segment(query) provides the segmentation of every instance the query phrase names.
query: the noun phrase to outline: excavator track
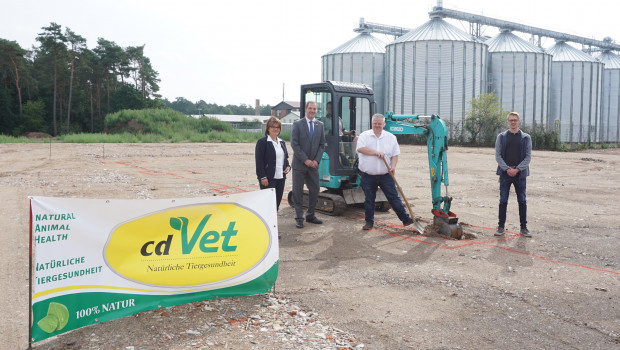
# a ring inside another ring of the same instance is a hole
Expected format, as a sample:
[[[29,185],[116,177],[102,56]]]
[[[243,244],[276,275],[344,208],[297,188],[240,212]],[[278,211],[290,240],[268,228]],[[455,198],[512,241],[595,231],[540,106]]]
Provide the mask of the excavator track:
[[[333,216],[338,216],[342,214],[346,209],[347,205],[345,201],[342,196],[335,194],[324,192],[320,192],[318,195],[317,204],[315,210],[321,213]],[[304,190],[303,199],[303,208],[308,208],[308,191]],[[293,191],[289,191],[287,199],[290,206],[294,207]]]

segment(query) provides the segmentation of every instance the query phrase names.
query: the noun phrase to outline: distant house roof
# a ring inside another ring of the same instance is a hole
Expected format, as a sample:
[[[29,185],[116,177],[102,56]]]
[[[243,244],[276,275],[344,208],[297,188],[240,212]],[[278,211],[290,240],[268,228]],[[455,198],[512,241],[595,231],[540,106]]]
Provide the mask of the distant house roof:
[[[257,119],[264,123],[272,116],[266,116],[244,115],[228,115],[204,114],[205,117],[215,118],[221,121],[231,123],[240,123],[244,121],[244,119],[248,121],[253,121]],[[202,115],[191,115],[195,118],[200,118]]]
[[[270,109],[275,110],[298,110],[300,107],[300,102],[298,101],[282,101]]]
[[[300,113],[298,112],[290,112],[285,116],[281,118],[280,119],[281,122],[286,124],[295,122],[296,120],[300,119]]]

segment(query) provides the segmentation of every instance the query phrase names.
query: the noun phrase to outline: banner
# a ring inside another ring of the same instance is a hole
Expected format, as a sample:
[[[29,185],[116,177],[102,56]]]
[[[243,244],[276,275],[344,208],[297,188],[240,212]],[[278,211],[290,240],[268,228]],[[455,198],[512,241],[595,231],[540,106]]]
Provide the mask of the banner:
[[[138,200],[91,199],[31,197],[31,246],[34,252],[32,288],[32,308],[31,341],[36,342],[77,328],[158,308],[220,297],[248,295],[269,292],[277,277],[279,260],[277,216],[274,191],[269,189],[260,191],[217,197],[182,199]]]

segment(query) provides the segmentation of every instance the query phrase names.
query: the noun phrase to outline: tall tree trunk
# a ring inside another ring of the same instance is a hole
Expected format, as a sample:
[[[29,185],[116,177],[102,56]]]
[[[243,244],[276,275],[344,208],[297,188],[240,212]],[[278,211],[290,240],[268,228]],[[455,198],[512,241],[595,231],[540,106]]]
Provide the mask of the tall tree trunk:
[[[62,122],[63,108],[63,95],[61,90],[58,97],[59,113],[58,124],[60,125],[59,130],[62,134],[62,128],[63,120]]]
[[[109,73],[106,73],[106,78],[107,92],[107,108],[106,113],[109,113],[110,111],[110,86],[109,77]]]
[[[103,120],[101,110],[101,93],[100,82],[98,81],[96,85],[96,92],[97,100],[96,98],[97,104],[97,116],[99,121],[101,121],[101,130],[103,130]]]
[[[146,82],[144,74],[144,69],[143,71],[142,63],[140,63],[140,73],[141,79],[142,97],[145,98],[146,98]]]
[[[91,133],[94,133],[94,117],[93,102],[93,98],[92,83],[89,83],[90,101],[90,123],[91,121],[90,129]]]
[[[20,84],[19,83],[19,71],[15,61],[13,57],[9,57],[14,67],[15,72],[16,90],[17,88],[19,107],[19,113],[20,119],[22,118],[23,114],[22,100]]]
[[[69,134],[70,128],[70,118],[71,110],[72,90],[72,85],[74,74],[74,57],[72,57],[71,64],[70,82],[69,91],[68,101],[67,112],[66,129],[66,133]]]
[[[54,136],[58,136],[57,121],[56,116],[57,94],[57,76],[56,57],[56,53],[54,53],[54,61],[53,59],[54,69],[53,90],[53,130]]]

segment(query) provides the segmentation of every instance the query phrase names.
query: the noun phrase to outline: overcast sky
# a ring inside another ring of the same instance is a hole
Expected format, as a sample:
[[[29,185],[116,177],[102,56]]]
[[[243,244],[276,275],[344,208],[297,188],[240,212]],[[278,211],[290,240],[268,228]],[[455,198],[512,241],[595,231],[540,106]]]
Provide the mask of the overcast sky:
[[[319,82],[321,77],[321,56],[356,36],[354,30],[362,16],[366,21],[415,29],[429,20],[428,13],[437,1],[350,0],[322,0],[308,1],[284,0],[230,0],[226,1],[186,0],[0,0],[0,38],[17,41],[26,50],[38,44],[35,39],[42,28],[54,22],[86,38],[89,50],[97,46],[97,38],[102,37],[123,47],[145,45],[145,52],[161,80],[159,94],[172,101],[179,96],[194,102],[204,100],[209,103],[254,105],[256,98],[264,105],[274,105],[283,100],[299,100],[299,84]],[[608,36],[620,43],[620,6],[611,1],[593,0],[571,4],[567,1],[547,0],[500,1],[494,0],[463,0],[443,3],[444,7],[600,40]],[[467,32],[469,23],[448,19],[446,20]],[[394,38],[390,36],[374,34],[388,44]],[[487,26],[484,34],[492,36],[498,32]],[[546,48],[554,44],[550,38],[542,42]]]

